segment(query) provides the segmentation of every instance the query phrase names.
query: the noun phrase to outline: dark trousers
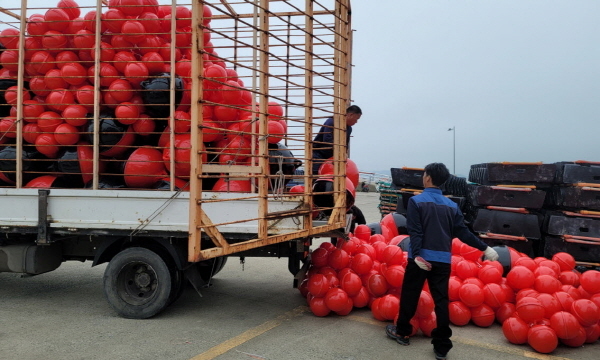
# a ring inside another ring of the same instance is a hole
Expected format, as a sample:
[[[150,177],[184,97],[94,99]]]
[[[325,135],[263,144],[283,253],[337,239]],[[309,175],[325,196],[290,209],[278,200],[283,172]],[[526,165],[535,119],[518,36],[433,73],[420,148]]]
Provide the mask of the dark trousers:
[[[435,328],[432,332],[432,341],[435,351],[443,355],[447,354],[453,345],[450,339],[452,332],[449,325],[449,311],[448,286],[451,268],[450,264],[435,262],[431,262],[432,266],[431,272],[420,269],[413,259],[409,259],[406,269],[402,287],[398,322],[397,323],[397,334],[404,336],[409,336],[412,332],[412,326],[410,322],[416,312],[419,299],[425,280],[428,281],[429,288],[435,304],[435,311],[437,323]]]

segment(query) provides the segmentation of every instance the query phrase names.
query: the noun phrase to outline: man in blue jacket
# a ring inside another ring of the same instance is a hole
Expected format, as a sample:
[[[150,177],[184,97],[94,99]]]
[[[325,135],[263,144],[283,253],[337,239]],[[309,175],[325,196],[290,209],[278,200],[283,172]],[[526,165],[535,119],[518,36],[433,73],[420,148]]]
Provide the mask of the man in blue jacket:
[[[323,125],[314,140],[312,156],[313,160],[313,170],[312,168],[313,175],[317,175],[320,167],[325,161],[325,160],[333,157],[333,149],[334,139],[333,135],[334,125],[333,118],[328,118]],[[347,108],[345,117],[346,123],[346,145],[349,146],[350,136],[352,132],[352,126],[356,124],[362,115],[362,110],[357,105],[353,105]]]
[[[448,306],[448,286],[451,269],[451,255],[452,239],[456,237],[471,246],[483,251],[488,260],[494,261],[498,260],[498,254],[469,231],[465,225],[462,212],[454,202],[443,196],[439,187],[451,176],[443,163],[433,163],[426,166],[423,178],[424,192],[409,199],[407,210],[407,228],[410,240],[409,258],[402,287],[399,317],[396,325],[387,325],[386,334],[402,345],[409,345],[409,336],[412,332],[410,321],[415,315],[421,291],[426,279],[435,304],[436,327],[432,332],[432,342],[436,359],[444,360],[452,346]]]

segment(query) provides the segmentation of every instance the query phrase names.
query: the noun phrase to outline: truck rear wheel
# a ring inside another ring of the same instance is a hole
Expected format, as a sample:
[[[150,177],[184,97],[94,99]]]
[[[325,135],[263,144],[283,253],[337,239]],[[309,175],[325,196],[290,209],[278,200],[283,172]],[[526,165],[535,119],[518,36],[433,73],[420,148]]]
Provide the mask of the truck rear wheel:
[[[156,253],[145,248],[134,247],[123,250],[111,260],[106,268],[103,279],[105,294],[110,305],[118,314],[126,318],[142,319],[152,317],[161,311],[169,304],[172,292],[171,274],[165,261]]]
[[[185,276],[183,271],[176,269],[172,269],[171,274],[171,285],[172,283],[169,299],[168,305],[174,303],[183,293],[185,286],[184,287],[185,281]]]

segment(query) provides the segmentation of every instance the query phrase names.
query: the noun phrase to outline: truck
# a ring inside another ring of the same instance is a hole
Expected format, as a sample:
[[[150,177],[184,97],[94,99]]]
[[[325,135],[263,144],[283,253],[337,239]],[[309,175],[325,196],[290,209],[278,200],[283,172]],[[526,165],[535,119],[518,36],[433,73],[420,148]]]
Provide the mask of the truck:
[[[104,293],[110,306],[124,318],[150,318],[178,299],[188,282],[197,290],[222,269],[228,257],[286,256],[296,287],[306,266],[313,237],[343,236],[348,222],[346,176],[347,148],[343,115],[350,100],[351,56],[351,9],[349,0],[280,2],[265,0],[241,2],[188,0],[59,0],[54,6],[35,0],[22,0],[0,8],[0,271],[36,275],[53,271],[66,261],[90,261],[92,266],[107,263],[103,278]],[[314,134],[327,117],[334,117],[333,171],[322,179],[311,174],[295,175],[300,164],[310,169]],[[299,192],[285,191],[289,180],[302,180],[304,184],[327,181],[327,193],[317,193],[310,184]],[[327,217],[314,217],[319,211]]]

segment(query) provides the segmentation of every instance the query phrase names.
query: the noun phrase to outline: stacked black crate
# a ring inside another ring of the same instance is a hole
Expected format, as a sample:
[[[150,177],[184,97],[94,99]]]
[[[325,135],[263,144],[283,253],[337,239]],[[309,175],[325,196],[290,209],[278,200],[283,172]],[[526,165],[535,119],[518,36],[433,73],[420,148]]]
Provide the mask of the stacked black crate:
[[[600,261],[600,163],[580,161],[578,162],[569,162],[557,163],[556,185],[548,202],[548,207],[555,211],[548,212],[543,229],[545,235],[544,256],[550,257],[558,252],[567,252],[574,256],[577,261],[598,265]]]
[[[397,190],[398,195],[397,200],[396,212],[405,216],[409,198],[422,192],[423,188],[423,179],[424,169],[403,167],[404,168],[391,168],[392,184]]]
[[[419,194],[423,191],[423,179],[424,169],[402,167],[404,168],[391,168],[392,184],[398,189],[398,197],[397,201],[396,212],[406,216],[406,209],[408,205],[408,200],[413,196]],[[456,203],[463,212],[466,203],[465,198],[467,194],[467,183],[465,178],[452,175],[440,188],[444,195]]]
[[[541,210],[544,205],[546,196],[553,184],[556,170],[556,164],[529,163],[488,163],[472,165],[469,176],[469,181],[476,184],[469,188],[469,213],[465,216],[472,219],[472,230],[477,233],[489,246],[507,245],[532,257],[541,255],[543,251],[540,246],[542,237],[541,228],[543,217]]]
[[[378,187],[380,204],[378,206],[382,218],[387,214],[396,212],[397,202],[399,192],[396,187],[393,183],[380,183]]]

